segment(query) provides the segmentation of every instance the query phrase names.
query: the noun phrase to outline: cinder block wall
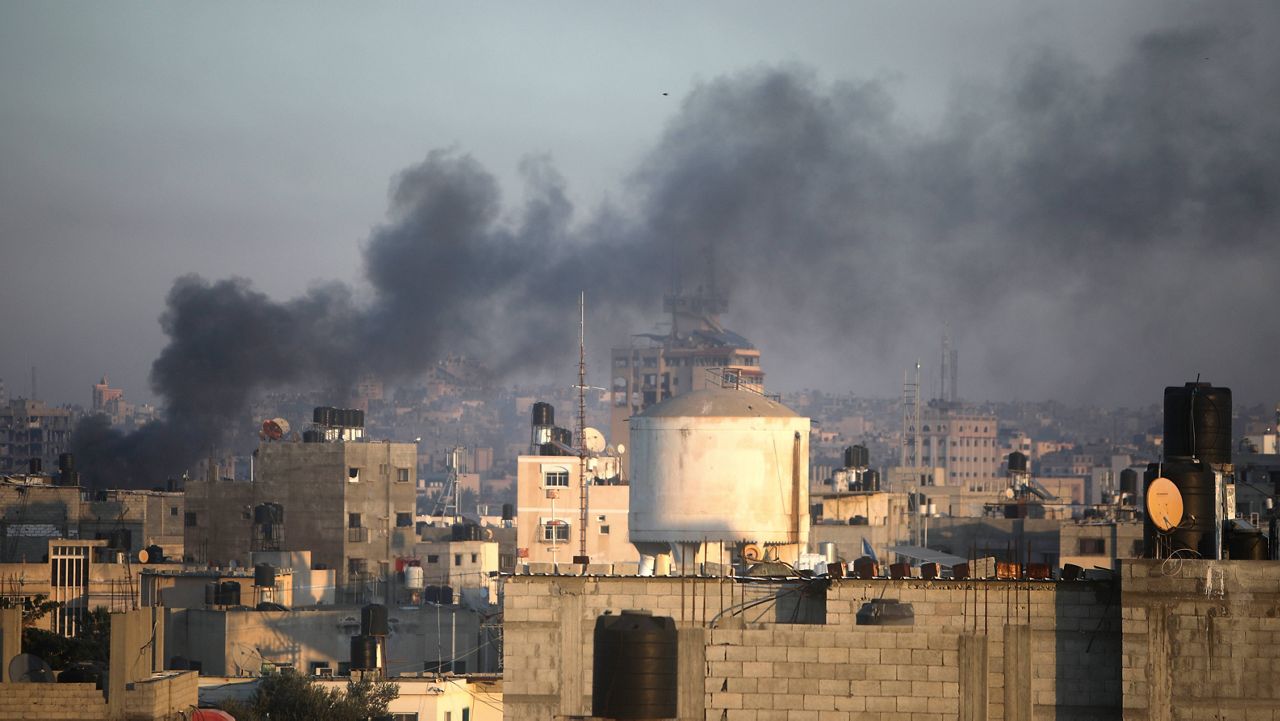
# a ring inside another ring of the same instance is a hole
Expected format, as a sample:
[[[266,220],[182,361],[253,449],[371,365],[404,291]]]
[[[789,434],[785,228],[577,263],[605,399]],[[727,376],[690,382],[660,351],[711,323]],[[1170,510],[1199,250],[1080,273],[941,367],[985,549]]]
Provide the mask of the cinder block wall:
[[[1177,721],[1205,719],[1280,720],[1280,578],[1280,564],[1254,561],[1172,561],[1126,561],[1121,564],[1123,643],[1124,718],[1128,721]]]
[[[1120,612],[1118,596],[1112,584],[986,581],[846,580],[833,585],[826,593],[824,625],[790,624],[786,604],[765,602],[735,614],[732,609],[778,594],[779,585],[736,584],[718,579],[672,578],[519,576],[507,579],[504,618],[504,699],[509,718],[550,719],[560,715],[590,715],[593,622],[604,610],[642,609],[673,617],[681,630],[680,707],[681,719],[916,719],[1103,719],[1120,717]],[[871,599],[893,599],[914,605],[914,627],[856,627],[855,613]]]

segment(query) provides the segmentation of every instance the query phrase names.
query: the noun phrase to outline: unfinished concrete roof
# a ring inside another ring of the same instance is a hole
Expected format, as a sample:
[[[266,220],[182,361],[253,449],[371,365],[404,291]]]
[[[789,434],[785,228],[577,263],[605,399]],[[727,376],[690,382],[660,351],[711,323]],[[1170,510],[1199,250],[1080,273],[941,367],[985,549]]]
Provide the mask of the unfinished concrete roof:
[[[719,388],[709,388],[685,393],[663,401],[641,412],[639,417],[798,417],[797,413],[783,405],[751,391]]]

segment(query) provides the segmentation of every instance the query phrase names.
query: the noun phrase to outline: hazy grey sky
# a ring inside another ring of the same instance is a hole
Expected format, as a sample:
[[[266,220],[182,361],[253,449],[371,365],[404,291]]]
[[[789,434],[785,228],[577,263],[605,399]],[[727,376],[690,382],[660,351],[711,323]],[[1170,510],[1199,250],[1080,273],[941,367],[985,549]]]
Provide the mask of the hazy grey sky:
[[[89,385],[104,372],[133,399],[152,399],[147,373],[167,341],[157,321],[174,278],[192,272],[211,280],[240,276],[273,298],[287,301],[320,280],[349,282],[360,301],[370,295],[362,252],[387,216],[392,179],[441,147],[472,156],[501,185],[504,214],[524,204],[521,159],[545,155],[563,176],[576,224],[589,223],[604,200],[628,209],[637,172],[664,173],[654,155],[675,142],[671,124],[701,116],[690,92],[758,68],[800,68],[820,88],[871,81],[892,103],[896,135],[933,134],[938,123],[965,116],[965,109],[1044,53],[1069,58],[1083,77],[1107,74],[1129,57],[1139,36],[1246,12],[1246,6],[1169,3],[751,3],[58,3],[0,3],[0,327],[5,331],[0,373],[11,396],[28,393],[31,365],[38,366],[42,397],[88,403]],[[1155,402],[1159,386],[1185,379],[1136,377],[1142,367],[1124,366],[1125,381],[1075,393],[1072,386],[1097,383],[1095,363],[1076,377],[1074,355],[1125,354],[1113,334],[1070,327],[1067,342],[1028,359],[1040,367],[1029,371],[992,339],[1012,321],[1052,306],[1052,298],[1021,289],[995,303],[984,316],[958,320],[962,395]],[[734,326],[763,347],[775,387],[815,386],[891,396],[903,366],[917,355],[933,366],[942,316],[921,318],[923,306],[902,308],[904,332],[831,337],[804,324],[791,326],[736,294]],[[1260,362],[1213,365],[1213,354],[1200,354],[1177,366],[1268,399],[1279,389]],[[1108,322],[1104,308],[1091,318],[1070,314],[1078,323]],[[1265,323],[1271,309],[1247,309]],[[993,266],[1019,260],[991,256]]]

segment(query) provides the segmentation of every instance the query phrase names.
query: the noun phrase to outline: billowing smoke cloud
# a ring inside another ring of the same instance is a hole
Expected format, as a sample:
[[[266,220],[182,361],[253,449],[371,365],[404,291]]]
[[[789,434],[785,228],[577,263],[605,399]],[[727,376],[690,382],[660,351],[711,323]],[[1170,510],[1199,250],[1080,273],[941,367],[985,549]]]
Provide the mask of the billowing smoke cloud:
[[[1256,395],[1280,392],[1269,370],[1280,344],[1270,316],[1280,249],[1276,242],[1280,204],[1280,65],[1273,43],[1246,30],[1195,25],[1141,38],[1122,64],[1104,73],[1048,51],[1022,57],[1002,84],[968,87],[935,129],[916,128],[898,119],[890,91],[880,83],[826,83],[801,67],[757,69],[705,83],[692,92],[629,182],[630,202],[576,219],[562,182],[546,158],[525,161],[525,204],[508,213],[492,176],[465,153],[438,150],[394,179],[387,222],[373,231],[364,250],[370,298],[360,302],[342,285],[321,286],[295,301],[275,302],[238,280],[210,282],[191,275],[175,282],[162,322],[171,342],[153,367],[153,384],[166,401],[166,420],[126,438],[86,425],[80,443],[114,462],[108,480],[149,484],[207,450],[262,389],[307,383],[341,387],[362,373],[409,377],[445,353],[468,352],[499,371],[562,363],[571,347],[578,290],[592,299],[592,327],[610,329],[612,344],[654,317],[669,282],[686,289],[712,285],[730,294],[734,324],[765,347],[767,370],[793,384],[854,387],[880,395],[892,393],[906,360],[932,352],[944,321],[961,334],[962,394],[1152,402],[1162,386],[1198,373]]]

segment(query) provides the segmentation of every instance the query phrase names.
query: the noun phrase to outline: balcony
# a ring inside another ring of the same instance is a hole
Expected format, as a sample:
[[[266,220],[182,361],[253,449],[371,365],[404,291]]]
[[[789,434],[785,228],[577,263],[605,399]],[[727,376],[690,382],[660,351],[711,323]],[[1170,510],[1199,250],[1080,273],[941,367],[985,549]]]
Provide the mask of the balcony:
[[[347,543],[367,543],[369,540],[369,529],[364,527],[357,528],[347,528]]]

